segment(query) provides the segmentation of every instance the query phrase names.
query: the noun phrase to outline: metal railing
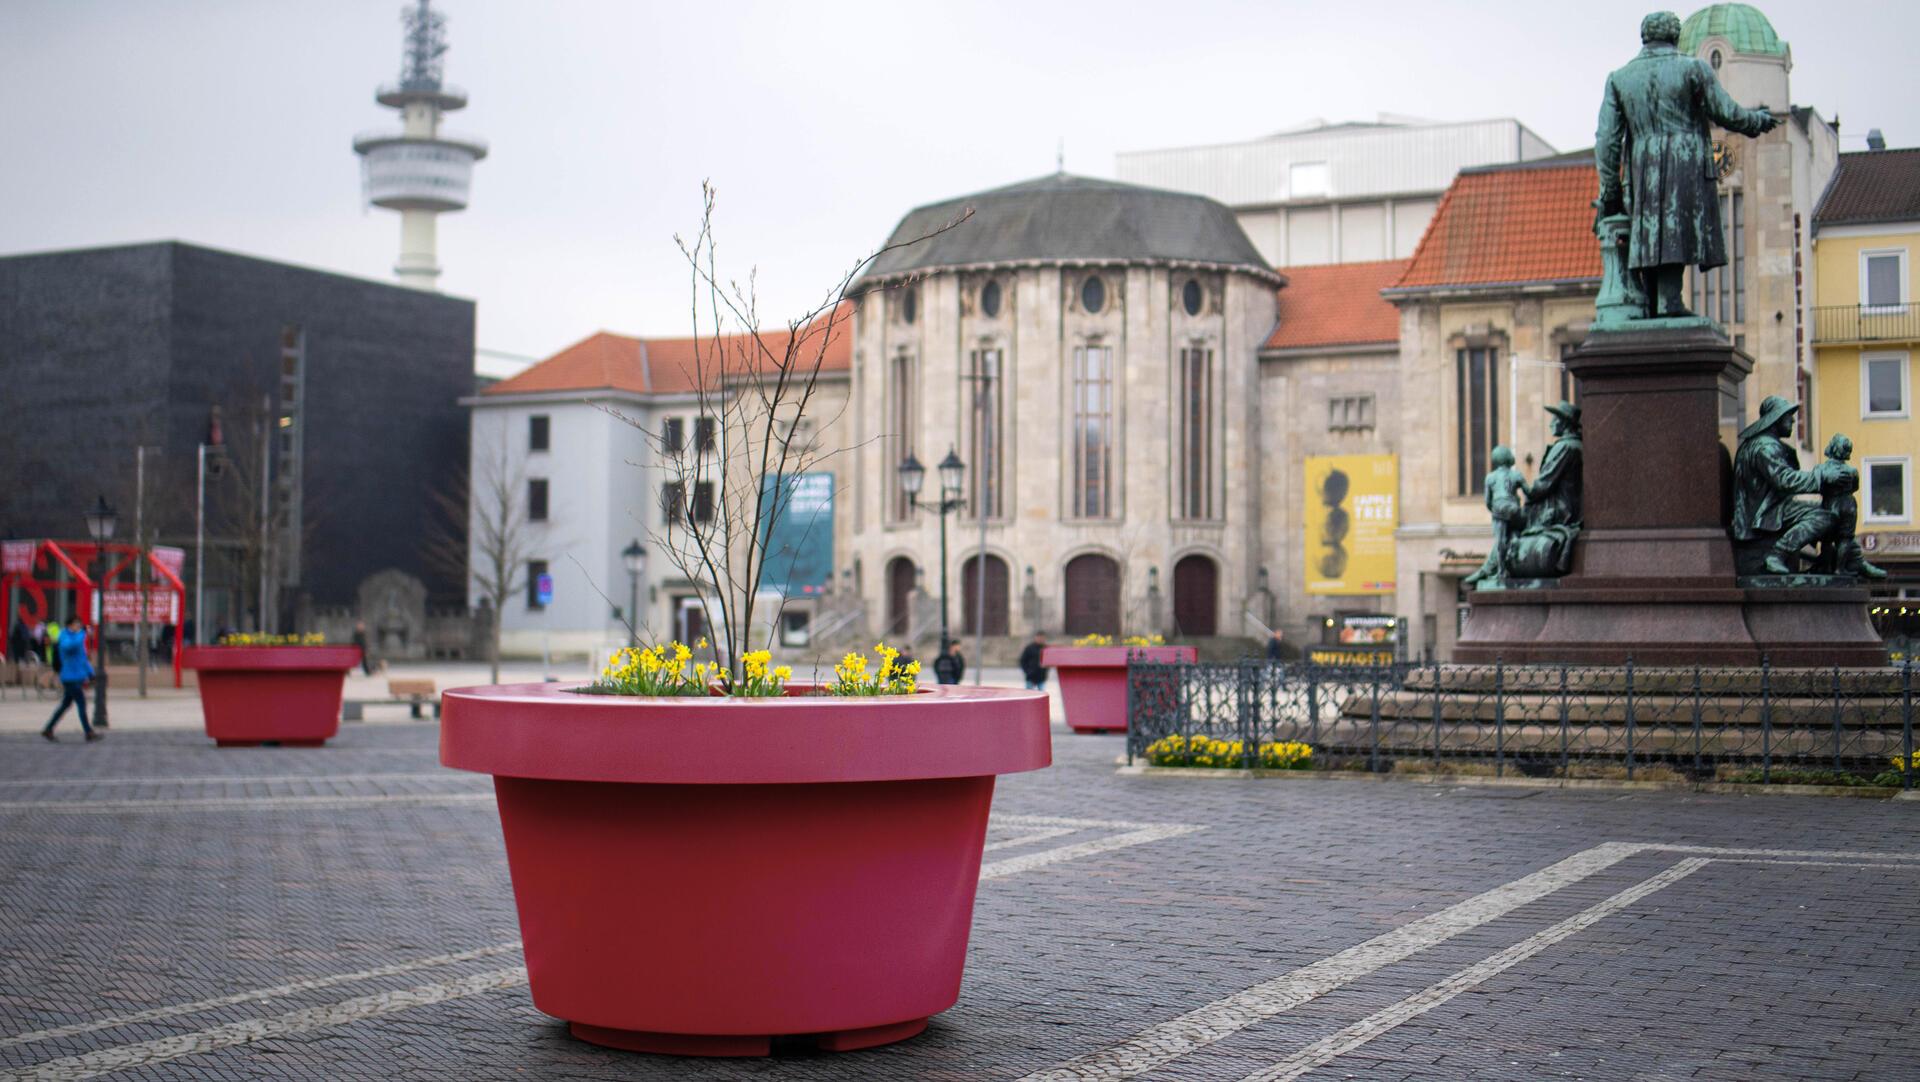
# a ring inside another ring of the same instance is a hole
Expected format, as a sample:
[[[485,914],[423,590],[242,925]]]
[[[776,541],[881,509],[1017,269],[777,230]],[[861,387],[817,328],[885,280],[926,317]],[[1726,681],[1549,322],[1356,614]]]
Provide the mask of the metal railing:
[[[1292,663],[1181,664],[1132,661],[1128,677],[1128,761],[1145,758],[1154,742],[1172,736],[1240,742],[1245,766],[1256,766],[1261,745],[1291,741],[1312,746],[1315,765],[1373,771],[1481,772],[1535,777],[1828,782],[1835,784],[1895,784],[1911,790],[1914,776],[1915,664],[1910,661],[1880,669],[1674,668],[1513,665],[1469,666],[1419,662],[1361,667]]]
[[[1813,308],[1813,339],[1816,344],[1847,342],[1860,342],[1920,340],[1920,304],[1908,303],[1895,305],[1822,306]]]

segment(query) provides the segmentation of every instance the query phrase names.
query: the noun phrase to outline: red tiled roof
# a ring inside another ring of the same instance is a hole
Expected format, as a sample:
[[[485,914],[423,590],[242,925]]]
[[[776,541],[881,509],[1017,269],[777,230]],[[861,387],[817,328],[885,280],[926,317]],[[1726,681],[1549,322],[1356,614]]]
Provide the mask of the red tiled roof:
[[[686,393],[696,390],[696,366],[701,357],[736,369],[751,335],[739,334],[722,336],[720,353],[714,353],[714,338],[638,338],[600,331],[517,374],[483,389],[483,395],[499,395],[600,390],[615,390],[638,394]],[[844,302],[832,317],[832,338],[826,342],[820,366],[822,372],[843,372],[851,369],[852,303]],[[763,332],[759,337],[765,352],[754,351],[751,355],[764,364],[785,356],[789,341],[789,331]],[[813,339],[826,332],[829,316],[824,316],[801,332],[800,357],[809,362],[818,343]]]
[[[1408,267],[1409,259],[1335,264],[1280,269],[1289,284],[1277,291],[1278,323],[1263,348],[1274,350],[1398,342],[1399,314],[1395,307],[1381,297],[1380,290],[1396,284]]]
[[[1597,173],[1590,156],[1461,172],[1447,190],[1397,289],[1570,281],[1599,278],[1601,270],[1599,250],[1592,231],[1593,201],[1598,195]]]
[[[1814,213],[1815,226],[1824,226],[1920,220],[1920,148],[1848,152],[1839,156],[1837,170]]]

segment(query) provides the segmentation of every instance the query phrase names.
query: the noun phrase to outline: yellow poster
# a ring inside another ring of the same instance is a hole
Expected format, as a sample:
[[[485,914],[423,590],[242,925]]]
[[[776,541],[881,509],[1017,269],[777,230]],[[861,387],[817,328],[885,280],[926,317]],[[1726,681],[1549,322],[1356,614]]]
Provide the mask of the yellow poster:
[[[1305,484],[1303,501],[1305,590],[1310,595],[1377,595],[1395,592],[1398,482],[1397,456],[1388,454],[1307,457],[1305,464]]]

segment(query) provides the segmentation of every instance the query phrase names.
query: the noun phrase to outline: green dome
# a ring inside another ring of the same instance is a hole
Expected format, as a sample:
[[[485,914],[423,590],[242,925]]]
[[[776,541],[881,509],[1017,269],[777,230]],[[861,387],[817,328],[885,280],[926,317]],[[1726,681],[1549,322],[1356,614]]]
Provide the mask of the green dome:
[[[1782,56],[1787,55],[1787,45],[1778,36],[1768,19],[1757,8],[1741,3],[1718,3],[1695,12],[1685,20],[1678,44],[1679,51],[1691,55],[1697,53],[1702,42],[1709,37],[1719,37],[1729,42],[1736,53]]]

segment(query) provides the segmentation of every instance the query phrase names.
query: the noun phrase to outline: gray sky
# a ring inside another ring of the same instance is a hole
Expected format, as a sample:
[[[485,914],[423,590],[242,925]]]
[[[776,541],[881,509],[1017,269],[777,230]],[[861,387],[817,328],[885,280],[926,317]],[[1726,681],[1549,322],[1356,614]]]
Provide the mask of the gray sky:
[[[689,284],[671,235],[696,227],[702,178],[719,188],[723,265],[740,276],[757,266],[763,315],[783,318],[809,306],[914,205],[1051,172],[1061,138],[1069,171],[1110,177],[1114,151],[1239,140],[1317,117],[1367,120],[1383,110],[1451,120],[1516,116],[1561,150],[1589,146],[1603,74],[1632,55],[1647,0],[1224,2],[686,2],[438,0],[450,19],[446,79],[469,90],[472,104],[447,125],[486,137],[493,153],[476,168],[471,209],[441,217],[442,288],[478,300],[480,346],[542,357],[598,329],[658,336],[687,333]],[[0,0],[0,253],[173,238],[385,280],[398,248],[398,215],[360,207],[355,131],[397,127],[398,115],[371,100],[376,84],[398,77],[400,0]],[[1867,128],[1882,127],[1891,146],[1920,145],[1920,3],[1771,0],[1759,5],[1794,50],[1794,101],[1842,119],[1843,150],[1863,149]]]

